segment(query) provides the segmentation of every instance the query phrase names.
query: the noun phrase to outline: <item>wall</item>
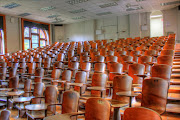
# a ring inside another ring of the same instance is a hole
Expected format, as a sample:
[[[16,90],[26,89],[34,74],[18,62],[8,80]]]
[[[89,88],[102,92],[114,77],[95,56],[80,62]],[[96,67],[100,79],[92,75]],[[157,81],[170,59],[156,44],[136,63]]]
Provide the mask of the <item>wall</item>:
[[[6,16],[6,24],[7,40],[7,51],[10,52],[15,52],[21,49],[22,43],[20,39],[20,22],[19,18],[16,17]]]
[[[95,30],[94,26],[95,28],[94,23],[95,25],[94,20],[88,20],[90,21],[86,21],[70,24],[68,24],[63,27],[65,27],[64,30],[65,34],[64,37],[64,41],[85,41],[94,40],[94,28]]]
[[[178,43],[180,43],[180,10],[178,10],[178,21],[177,19],[178,23],[178,26],[177,24],[178,28],[176,29],[178,29],[177,36],[176,38]]]

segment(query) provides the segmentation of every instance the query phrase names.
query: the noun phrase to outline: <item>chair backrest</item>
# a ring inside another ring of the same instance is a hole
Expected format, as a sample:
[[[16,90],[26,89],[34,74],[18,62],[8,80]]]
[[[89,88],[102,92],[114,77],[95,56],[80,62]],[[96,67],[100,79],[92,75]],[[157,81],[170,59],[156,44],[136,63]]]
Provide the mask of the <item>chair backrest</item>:
[[[87,79],[87,73],[84,71],[78,71],[75,76],[75,83],[86,83]],[[80,88],[81,87],[75,86],[74,89],[76,91],[80,92]],[[84,93],[85,91],[85,85],[82,87],[82,91],[81,92]]]
[[[125,109],[124,113],[123,120],[143,120],[141,119],[146,120],[162,120],[161,116],[156,112],[150,109],[141,107],[132,107],[134,108],[129,108]]]
[[[97,72],[105,72],[106,64],[104,63],[95,63],[94,71]]]
[[[101,62],[100,63],[105,61],[105,57],[101,55],[97,55],[95,58],[96,63],[97,62]]]
[[[110,64],[109,75],[109,80],[112,81],[117,74],[121,74],[123,70],[123,65],[119,63],[112,63]]]
[[[160,55],[162,56],[165,55],[174,56],[174,50],[170,50],[166,49],[168,50],[162,50]]]
[[[42,78],[44,77],[44,69],[42,67],[38,67],[37,69],[36,67],[35,74],[34,82],[42,82]]]
[[[158,65],[154,65],[152,68],[152,77],[158,77],[164,79],[168,81],[170,81],[171,75],[171,66],[163,64],[156,64]]]
[[[142,93],[142,97],[141,106],[149,108],[154,110],[160,114],[164,113],[166,109],[167,98],[168,92],[168,81],[165,80],[160,78],[154,77],[150,78],[146,78],[143,82]]]
[[[12,89],[17,90],[19,87],[19,76],[17,76],[9,78],[9,86],[8,87],[10,88],[14,88]]]
[[[136,84],[141,84],[143,80],[144,79],[133,74],[137,74],[142,75],[145,73],[145,66],[142,64],[131,64],[129,67],[128,75],[132,77],[133,79],[133,83]]]
[[[5,67],[0,67],[0,78],[1,80],[5,80],[6,78],[6,74],[7,68]]]
[[[9,78],[14,77],[16,76],[17,72],[17,68],[13,67],[12,66],[9,70]]]
[[[62,73],[62,78],[60,79],[65,80],[67,80],[69,83],[72,77],[72,74],[71,70],[64,70]]]
[[[171,66],[173,65],[173,57],[171,56],[166,55],[162,56],[159,56],[157,59],[157,63],[160,64],[165,64]]]
[[[110,56],[106,56],[106,62],[117,62],[118,58],[117,56],[113,56],[109,55]]]
[[[1,113],[0,118],[0,120],[10,120],[10,118],[11,112],[7,110],[3,110]]]
[[[79,97],[80,97],[78,92],[74,91],[65,91],[63,94],[62,109],[62,114],[67,113],[77,112],[78,110]]]
[[[32,84],[31,79],[28,79],[24,81],[24,91],[27,92],[31,91],[31,82]],[[29,93],[25,93],[24,96],[27,97],[29,96]]]
[[[110,104],[107,100],[100,98],[92,98],[88,99],[85,105],[85,112],[86,112],[85,116],[85,120],[109,120],[110,118]]]
[[[119,100],[125,102],[129,103],[127,102],[129,102],[129,98],[128,97],[120,96],[116,95],[117,92],[130,92],[132,87],[132,82],[133,78],[127,75],[118,75],[114,77],[113,84],[113,94],[112,99]]]
[[[43,96],[44,91],[45,87],[44,83],[40,82],[36,82],[38,83],[35,83],[34,88],[33,96],[38,96],[36,97]],[[32,99],[32,103],[35,104],[39,104],[41,100],[41,98],[35,98],[37,99]]]
[[[59,69],[55,68],[55,70],[54,68],[51,74],[51,78],[58,79],[60,78],[61,73],[61,69]]]

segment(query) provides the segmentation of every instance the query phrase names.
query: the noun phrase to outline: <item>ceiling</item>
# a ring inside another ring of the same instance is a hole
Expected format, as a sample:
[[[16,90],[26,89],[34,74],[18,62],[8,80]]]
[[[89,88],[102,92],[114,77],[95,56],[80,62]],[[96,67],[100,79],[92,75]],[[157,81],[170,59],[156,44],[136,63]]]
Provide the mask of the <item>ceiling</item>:
[[[165,5],[163,6],[160,4],[175,1],[180,1],[178,0],[0,0],[0,13],[15,16],[19,16],[19,14],[27,13],[31,14],[27,16],[24,16],[24,18],[40,21],[50,23],[66,24],[71,23],[88,20],[93,19],[100,19],[100,18],[116,16],[131,14],[136,13],[149,12],[157,10],[163,10],[173,8],[179,5],[180,5],[180,2],[170,5]],[[19,6],[10,9],[8,8],[2,7],[4,6],[13,3],[19,4]],[[40,9],[45,7],[50,7],[53,9],[45,11],[44,11]],[[57,16],[53,18],[47,18],[52,15],[53,15]],[[131,10],[134,9],[134,8],[139,10]],[[130,8],[130,11],[126,11],[129,10]]]

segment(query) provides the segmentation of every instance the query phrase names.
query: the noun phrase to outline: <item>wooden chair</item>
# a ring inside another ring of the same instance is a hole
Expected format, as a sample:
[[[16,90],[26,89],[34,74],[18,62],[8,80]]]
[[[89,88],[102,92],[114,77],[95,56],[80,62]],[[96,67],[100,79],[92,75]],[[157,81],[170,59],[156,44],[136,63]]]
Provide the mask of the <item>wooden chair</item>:
[[[75,78],[75,76],[78,70],[79,66],[79,62],[70,62],[70,65],[68,65],[68,70],[69,68],[72,72],[72,77]]]
[[[120,59],[121,62],[119,62],[123,64],[123,72],[128,72],[129,68],[129,65],[133,63],[133,57],[131,56],[121,56],[123,57],[117,59]]]
[[[143,82],[142,93],[142,97],[141,106],[149,108],[154,110],[160,114],[163,114],[165,112],[166,108],[167,99],[168,91],[168,81],[161,78],[153,77],[151,78],[146,78]]]
[[[104,63],[95,63],[94,72],[103,72],[101,73],[105,72],[106,64]]]
[[[174,56],[174,50],[162,50],[160,54],[162,56],[166,55],[173,56]]]
[[[123,117],[123,120],[142,120],[140,119],[147,120],[162,120],[161,116],[156,112],[150,109],[142,107],[132,107],[134,108],[129,108],[125,109]]]
[[[114,77],[118,74],[122,74],[123,69],[123,65],[119,63],[112,63],[109,70],[109,81],[113,81]]]
[[[157,63],[160,64],[165,64],[171,66],[173,65],[173,57],[171,56],[166,55],[162,56],[159,56],[157,59]]]
[[[8,110],[3,110],[2,112],[1,110],[0,120],[9,120],[10,118],[11,112]]]
[[[151,72],[152,67],[150,66],[154,65],[152,63],[152,57],[150,56],[142,56],[138,58],[138,63],[140,64],[144,64],[145,66],[145,73],[150,74]]]
[[[18,91],[19,85],[19,78],[20,77],[17,76],[9,78],[9,81],[8,88],[13,88],[13,91]]]

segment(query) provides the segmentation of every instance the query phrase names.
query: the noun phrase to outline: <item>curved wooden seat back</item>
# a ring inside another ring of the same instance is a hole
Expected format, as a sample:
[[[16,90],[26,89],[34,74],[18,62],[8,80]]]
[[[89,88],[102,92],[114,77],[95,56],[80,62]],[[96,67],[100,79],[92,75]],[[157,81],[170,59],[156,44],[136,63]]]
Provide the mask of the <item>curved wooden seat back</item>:
[[[19,87],[19,76],[17,76],[9,78],[9,81],[8,88],[13,88],[14,91],[17,91]]]
[[[91,59],[87,56],[80,56],[80,64],[84,62],[87,62]]]
[[[175,49],[175,45],[173,44],[166,44],[163,48],[163,50],[174,50]]]
[[[31,92],[31,87],[32,83],[30,79],[28,79],[24,81],[24,92],[26,92],[22,95],[25,97],[28,97],[29,95],[30,90]]]
[[[63,94],[62,109],[62,114],[67,113],[78,112],[78,108],[79,106],[78,105],[79,101],[79,97],[80,97],[79,93],[75,91],[65,91]]]
[[[32,62],[33,63],[28,63],[28,73],[33,74],[35,73],[36,63]]]
[[[105,72],[106,64],[104,63],[95,63],[94,71],[97,72]]]
[[[59,69],[55,68],[55,70],[54,68],[51,74],[51,78],[55,79],[59,79],[61,75],[61,71],[62,73],[61,69]]]
[[[92,87],[106,87],[107,80],[108,78],[106,74],[104,73],[94,73],[92,77]],[[101,96],[100,91],[97,91],[91,90],[91,95],[96,96],[100,96],[100,94]],[[105,91],[103,94],[104,97],[105,93]]]
[[[119,51],[117,55],[119,56],[120,55],[127,55],[127,52],[125,51]]]
[[[129,108],[125,109],[124,113],[123,120],[143,120],[141,119],[146,120],[162,120],[161,116],[156,112],[150,109],[141,107],[132,107],[134,108]]]
[[[159,56],[157,59],[157,63],[160,64],[165,64],[171,66],[173,65],[173,57],[171,56],[166,55],[162,56]]]
[[[35,96],[39,97],[43,96],[44,90],[45,88],[45,84],[41,82],[36,82],[38,83],[35,83],[34,87],[33,96]],[[41,102],[41,98],[36,98],[32,99],[32,104],[40,104]]]
[[[65,56],[64,53],[59,53],[57,59],[57,61],[64,61]]]
[[[109,71],[109,80],[112,81],[113,81],[114,77],[118,74],[121,74],[123,70],[123,65],[119,63],[111,63],[111,65]]]
[[[26,62],[23,62],[19,63],[19,73],[25,73],[26,71]]]
[[[7,67],[7,63],[5,62],[0,62],[0,67],[2,67],[6,68]]]
[[[1,120],[10,120],[10,118],[11,112],[8,110],[4,110],[1,112],[0,119]]]
[[[65,80],[69,82],[70,82],[72,77],[72,73],[71,70],[64,70],[62,73],[62,78],[60,79]]]
[[[170,81],[171,75],[171,66],[162,64],[157,64],[159,65],[154,65],[152,68],[152,77],[158,77],[164,79],[168,81]]]
[[[63,69],[64,68],[64,64],[61,62],[55,62],[53,68],[54,70],[54,68]]]
[[[174,56],[174,50],[162,50],[160,54],[162,56],[166,55],[173,56]]]
[[[141,77],[139,77],[133,74],[143,75],[145,72],[145,66],[142,64],[131,64],[129,67],[128,75],[132,77],[133,79],[133,84],[142,84],[143,78]]]
[[[116,56],[108,55],[110,56],[106,56],[106,62],[117,62],[118,57]]]
[[[78,71],[76,74],[75,79],[75,83],[86,83],[87,79],[87,75],[85,71]],[[80,88],[81,87],[75,86],[74,89],[75,91],[80,92]],[[85,92],[85,88],[86,86],[85,84],[82,88],[82,91],[81,92],[84,93]]]
[[[166,109],[167,98],[168,92],[168,81],[165,80],[160,78],[153,77],[151,78],[146,78],[143,82],[142,93],[142,97],[141,106],[149,108],[154,110],[160,114],[164,113]]]
[[[139,56],[141,52],[136,50],[130,52],[130,56],[134,57],[133,58],[133,61],[136,62],[138,62],[138,57],[139,59],[138,55]]]
[[[133,62],[133,57],[131,56],[122,56],[121,58],[121,62],[123,65],[123,71],[128,71],[129,69],[129,64],[126,62]]]
[[[132,84],[133,78],[127,75],[118,75],[114,77],[113,84],[113,94],[112,99],[119,100],[123,102],[127,102],[128,104],[129,100],[129,97],[119,96],[115,94],[118,92],[128,92],[132,90],[131,87],[132,89]]]
[[[107,54],[107,48],[101,48],[100,51],[100,55],[102,56],[106,56]]]
[[[108,101],[104,99],[100,98],[91,98],[89,99],[88,99],[85,105],[85,112],[86,112],[85,116],[85,120],[109,120],[110,118],[110,105]]]
[[[6,75],[7,69],[6,67],[0,67],[0,80],[5,80],[6,79]],[[0,81],[0,83],[1,83],[1,82]]]
[[[149,49],[150,50],[158,50],[162,48],[158,45],[152,45],[154,46],[150,46]]]
[[[112,48],[109,48],[112,50],[108,50],[106,54],[108,56],[114,56],[114,50],[113,52]]]
[[[152,68],[151,65],[147,64],[148,62],[152,62],[152,56],[142,56],[138,58],[138,63],[140,64],[144,64],[145,66],[145,71],[146,73],[150,73]]]
[[[92,63],[93,62],[96,60],[96,56],[99,56],[100,54],[100,52],[99,51],[95,51],[91,53],[90,54]]]
[[[17,75],[17,68],[13,67],[12,66],[9,70],[9,78],[14,77]]]
[[[69,50],[68,53],[68,58],[70,58],[74,56],[74,50]]]
[[[97,55],[95,58],[95,62],[97,63],[101,63],[105,61],[105,57],[101,55]]]
[[[52,58],[49,57],[45,58],[44,65],[44,69],[49,69],[51,64],[51,59]]]
[[[70,62],[70,64],[68,66],[69,69],[72,70],[72,76],[74,79],[77,72],[79,67],[79,62]]]
[[[42,62],[42,58],[38,57],[40,58],[35,58],[36,68],[39,67],[41,67]]]
[[[48,104],[56,104],[57,103],[58,91],[57,87],[53,85],[49,85],[51,86],[47,86],[45,92],[45,103]],[[54,113],[55,113],[56,109],[55,107],[57,106],[48,106],[48,109],[46,109]]]
[[[41,67],[37,68],[36,67],[35,74],[34,82],[42,82],[42,78],[44,77],[44,69]]]

